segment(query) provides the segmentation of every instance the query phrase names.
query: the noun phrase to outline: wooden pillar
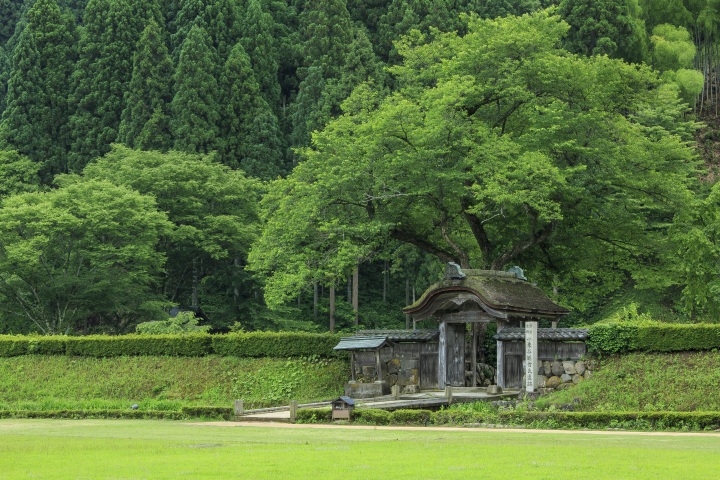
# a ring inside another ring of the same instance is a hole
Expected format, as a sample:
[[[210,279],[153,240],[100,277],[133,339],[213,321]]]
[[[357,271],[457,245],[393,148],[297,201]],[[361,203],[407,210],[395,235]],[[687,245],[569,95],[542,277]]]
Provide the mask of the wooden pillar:
[[[472,383],[471,387],[477,387],[477,352],[478,348],[477,327],[478,323],[472,323],[472,356],[471,360],[472,376]]]
[[[356,369],[355,367],[356,363],[356,359],[354,351],[353,353],[352,351],[350,360],[351,364],[351,380],[354,381],[356,380]]]
[[[290,411],[289,415],[290,417],[290,422],[294,423],[296,421],[297,415],[298,405],[298,401],[294,400],[293,399],[290,403],[289,407]]]
[[[441,321],[439,325],[438,355],[438,388],[444,388],[446,385],[447,353],[446,322]]]
[[[376,353],[376,369],[377,381],[382,381],[382,371],[381,366],[380,351],[378,348],[375,353]]]
[[[504,389],[506,388],[504,376],[504,346],[503,341],[497,339],[497,348],[496,371],[496,384]]]

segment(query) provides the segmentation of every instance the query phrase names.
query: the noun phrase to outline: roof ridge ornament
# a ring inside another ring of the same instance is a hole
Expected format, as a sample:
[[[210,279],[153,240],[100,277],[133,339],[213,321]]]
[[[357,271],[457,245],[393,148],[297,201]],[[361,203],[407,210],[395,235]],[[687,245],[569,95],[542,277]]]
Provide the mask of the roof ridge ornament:
[[[453,262],[448,262],[445,269],[445,279],[461,280],[465,278],[466,275],[458,264]]]
[[[507,272],[510,273],[514,274],[517,278],[524,281],[528,281],[528,279],[524,276],[524,272],[523,269],[518,266],[514,266],[507,269]]]

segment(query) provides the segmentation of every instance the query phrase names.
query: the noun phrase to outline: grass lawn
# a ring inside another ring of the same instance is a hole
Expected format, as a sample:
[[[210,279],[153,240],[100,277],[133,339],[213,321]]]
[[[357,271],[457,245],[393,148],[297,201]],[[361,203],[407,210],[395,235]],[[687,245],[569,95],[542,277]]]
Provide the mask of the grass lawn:
[[[498,479],[536,478],[541,479],[694,479],[717,478],[717,466],[720,462],[720,436],[652,436],[605,434],[600,435],[502,431],[386,430],[337,428],[325,429],[226,427],[165,421],[45,420],[1,420],[0,425],[0,478],[5,480],[24,479],[285,479],[459,479],[479,478]]]

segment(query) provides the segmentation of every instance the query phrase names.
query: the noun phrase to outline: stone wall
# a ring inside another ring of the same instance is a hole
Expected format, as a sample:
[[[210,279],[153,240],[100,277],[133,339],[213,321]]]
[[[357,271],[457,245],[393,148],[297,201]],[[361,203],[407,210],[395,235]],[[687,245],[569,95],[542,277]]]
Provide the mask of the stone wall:
[[[552,391],[562,389],[581,382],[591,377],[596,367],[596,361],[592,360],[562,361],[557,360],[553,361],[543,361],[538,370],[538,391],[541,393],[548,393]]]

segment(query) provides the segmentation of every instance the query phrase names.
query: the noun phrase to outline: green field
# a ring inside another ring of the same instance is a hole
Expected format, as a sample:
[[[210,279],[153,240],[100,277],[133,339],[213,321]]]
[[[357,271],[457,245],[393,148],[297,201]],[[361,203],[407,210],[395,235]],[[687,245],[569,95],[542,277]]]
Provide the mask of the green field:
[[[340,427],[325,429],[292,428],[232,427],[162,421],[120,421],[2,420],[0,424],[0,478],[5,480],[24,479],[232,479],[373,479],[385,477],[395,479],[466,479],[470,478],[507,479],[527,478],[548,479],[568,478],[577,479],[694,479],[715,478],[720,460],[720,435],[624,435],[608,432],[603,434],[485,431],[351,429]]]

